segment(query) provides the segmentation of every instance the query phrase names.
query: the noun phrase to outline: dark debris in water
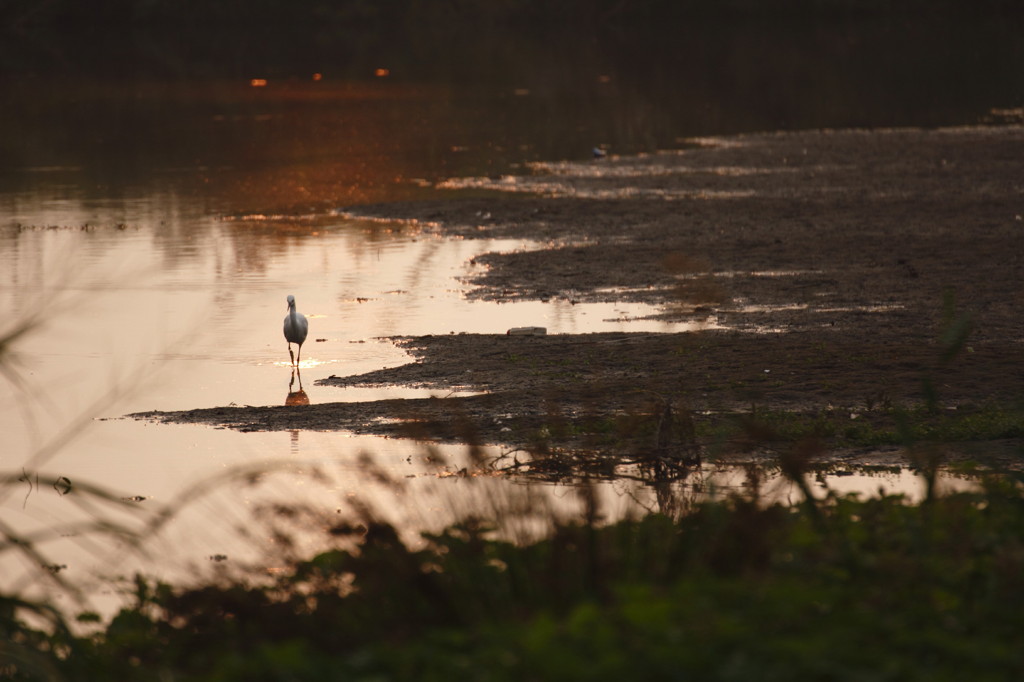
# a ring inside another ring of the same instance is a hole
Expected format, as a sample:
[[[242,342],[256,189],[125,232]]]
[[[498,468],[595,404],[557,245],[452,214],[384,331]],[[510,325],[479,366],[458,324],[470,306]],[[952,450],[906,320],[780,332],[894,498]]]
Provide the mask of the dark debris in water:
[[[61,496],[69,494],[72,490],[72,485],[71,480],[64,476],[60,476],[54,481],[53,486],[54,490]]]

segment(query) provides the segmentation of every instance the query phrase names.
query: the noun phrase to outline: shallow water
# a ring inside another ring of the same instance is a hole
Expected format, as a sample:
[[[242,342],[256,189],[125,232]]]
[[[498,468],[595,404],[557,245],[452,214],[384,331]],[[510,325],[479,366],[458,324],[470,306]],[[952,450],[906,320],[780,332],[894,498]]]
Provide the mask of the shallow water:
[[[463,279],[473,271],[472,258],[485,251],[536,247],[520,241],[443,240],[412,224],[389,225],[327,215],[284,220],[288,232],[239,237],[237,220],[203,219],[205,232],[181,242],[170,259],[157,231],[146,226],[84,230],[21,230],[17,235],[17,258],[10,258],[4,304],[21,316],[41,309],[40,324],[16,345],[15,384],[8,383],[0,420],[6,439],[4,469],[25,472],[25,479],[0,490],[3,521],[24,534],[57,529],[56,536],[40,546],[65,578],[90,584],[93,575],[143,570],[175,580],[219,565],[224,556],[235,565],[275,555],[271,532],[250,518],[261,503],[308,504],[339,510],[355,496],[404,529],[410,541],[420,530],[438,530],[464,513],[505,514],[514,535],[533,537],[554,519],[580,513],[582,503],[570,487],[522,484],[478,470],[459,446],[437,448],[444,461],[426,460],[427,446],[414,442],[317,432],[244,433],[195,425],[162,425],[121,418],[126,412],[220,406],[285,404],[296,387],[281,333],[286,294],[294,291],[312,329],[302,354],[302,387],[309,402],[423,397],[432,391],[394,387],[338,389],[313,383],[332,374],[355,374],[409,361],[385,336],[503,332],[510,327],[540,325],[555,333],[675,330],[683,326],[636,318],[659,311],[632,304],[572,304],[568,296],[541,302],[501,304],[466,299]],[[163,508],[175,510],[175,520],[142,550],[126,552],[120,540],[65,529],[72,524],[105,519],[125,522],[135,529]],[[609,520],[660,508],[666,503],[644,482],[618,481],[597,485]],[[743,470],[704,470],[674,488],[675,505],[744,489]],[[36,472],[66,478],[75,488],[92,482],[131,502],[128,515],[106,503],[83,508],[56,486],[32,482]],[[875,493],[879,487],[917,497],[921,485],[905,472],[884,477],[829,477],[839,490]],[[275,469],[263,485],[249,485],[241,474],[222,481],[207,494],[184,505],[180,497],[235,469],[247,470],[255,464]],[[9,554],[1,559],[11,576],[39,579],[33,566]],[[268,253],[255,268],[239,256],[239,244],[257,240]],[[381,486],[365,471],[365,452],[402,487]],[[523,519],[494,505],[496,499],[520,510],[524,494],[538,513]],[[793,487],[774,482],[773,499],[798,499]],[[315,467],[331,471],[330,484],[308,475]],[[467,480],[457,474],[464,469],[484,474]],[[499,458],[501,448],[487,448],[486,457]]]
[[[318,501],[330,507],[352,495],[373,497],[380,508],[404,514],[408,532],[449,522],[454,511],[526,488],[504,479],[451,477],[467,464],[460,448],[442,448],[449,465],[423,463],[421,444],[332,433],[242,433],[199,426],[164,426],[118,418],[129,412],[219,406],[284,404],[294,386],[281,328],[288,293],[311,322],[302,357],[302,385],[310,402],[422,396],[430,392],[397,388],[339,389],[314,385],[317,378],[361,373],[408,361],[384,336],[500,332],[516,326],[545,326],[550,333],[678,330],[686,327],[644,318],[662,311],[632,304],[573,304],[570,291],[549,301],[501,304],[465,299],[473,258],[486,251],[538,248],[531,242],[439,239],[427,225],[356,220],[343,213],[346,206],[471,191],[494,182],[444,178],[492,178],[520,172],[536,161],[569,175],[585,173],[592,146],[618,153],[651,152],[696,136],[785,127],[974,123],[995,107],[1016,106],[998,93],[1019,91],[1011,41],[977,38],[979,67],[989,76],[970,90],[949,89],[945,71],[958,61],[947,35],[912,39],[947,51],[910,50],[902,37],[843,28],[840,41],[824,40],[819,26],[798,35],[747,26],[669,36],[637,52],[632,43],[581,38],[551,47],[480,39],[489,58],[468,60],[450,45],[430,64],[413,45],[409,54],[371,47],[347,60],[264,65],[219,59],[215,75],[191,76],[142,59],[130,78],[68,60],[4,73],[0,116],[0,335],[27,319],[34,326],[11,347],[0,382],[0,469],[25,478],[0,489],[0,519],[18,533],[59,528],[97,513],[78,506],[86,496],[34,481],[37,472],[64,477],[80,490],[91,481],[135,501],[143,517],[223,472],[274,459],[288,471],[260,490],[234,481],[182,510],[180,519],[155,540],[162,551],[124,563],[120,541],[85,542],[87,534],[61,531],[45,547],[47,560],[76,582],[97,570],[179,570],[215,555],[242,556],[269,543],[237,540],[258,500]],[[610,517],[659,505],[644,484],[602,483]],[[373,490],[358,456],[364,451],[417,491]],[[0,557],[1,589],[38,579],[38,566],[7,554]],[[561,486],[530,487],[552,506],[573,507],[574,492]],[[852,476],[827,479],[841,489],[874,492],[879,479]],[[738,472],[717,472],[717,483],[684,490],[695,495],[730,487]],[[306,475],[313,461],[331,469],[333,483],[314,486]],[[895,474],[883,481],[891,490],[916,492],[916,478]],[[938,54],[928,65],[887,58],[886,54]],[[102,509],[138,527],[140,515]],[[371,75],[388,65],[388,77]],[[872,59],[850,59],[861,50]]]

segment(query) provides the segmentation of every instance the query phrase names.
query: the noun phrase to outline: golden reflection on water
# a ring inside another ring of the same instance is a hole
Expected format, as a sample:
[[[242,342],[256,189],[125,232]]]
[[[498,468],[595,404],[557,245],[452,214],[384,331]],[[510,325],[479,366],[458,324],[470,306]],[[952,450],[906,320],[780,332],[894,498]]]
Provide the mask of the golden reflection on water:
[[[288,388],[288,393],[284,404],[287,406],[294,406],[309,405],[310,403],[308,396],[303,388],[302,383],[300,367],[293,366],[291,378]]]
[[[358,84],[324,77],[318,80],[278,80],[173,82],[137,81],[122,84],[88,80],[49,83],[34,89],[31,82],[14,82],[15,95],[28,106],[4,111],[6,121],[23,133],[5,141],[11,170],[41,169],[89,202],[113,195],[147,197],[158,191],[186,198],[208,215],[279,211],[290,215],[313,206],[320,208],[378,201],[399,196],[423,194],[417,179],[436,177],[447,161],[431,151],[462,147],[461,161],[486,165],[489,150],[458,127],[469,113],[451,101],[444,86],[428,86],[381,79]],[[6,176],[32,193],[42,188],[28,177]],[[89,135],[76,135],[75,130],[90,130]]]

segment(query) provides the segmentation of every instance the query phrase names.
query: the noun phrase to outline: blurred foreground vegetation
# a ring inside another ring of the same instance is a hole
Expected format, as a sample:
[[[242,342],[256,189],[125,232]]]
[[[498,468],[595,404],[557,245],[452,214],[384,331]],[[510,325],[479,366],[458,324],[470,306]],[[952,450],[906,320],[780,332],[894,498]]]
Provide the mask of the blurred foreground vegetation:
[[[50,633],[27,625],[23,617],[35,609],[9,599],[2,601],[0,675],[13,679],[126,680],[522,679],[1007,680],[1024,674],[1019,635],[1024,627],[1024,483],[1019,476],[986,479],[977,492],[932,497],[914,506],[898,495],[866,500],[837,496],[792,507],[759,503],[756,487],[749,495],[700,504],[678,519],[656,514],[605,526],[592,499],[586,522],[559,524],[550,538],[521,546],[495,539],[482,522],[469,517],[412,549],[403,544],[392,527],[372,517],[326,529],[333,547],[311,558],[291,561],[270,577],[214,581],[185,589],[136,578],[132,603],[92,635],[73,635],[43,606],[35,611],[57,623]]]

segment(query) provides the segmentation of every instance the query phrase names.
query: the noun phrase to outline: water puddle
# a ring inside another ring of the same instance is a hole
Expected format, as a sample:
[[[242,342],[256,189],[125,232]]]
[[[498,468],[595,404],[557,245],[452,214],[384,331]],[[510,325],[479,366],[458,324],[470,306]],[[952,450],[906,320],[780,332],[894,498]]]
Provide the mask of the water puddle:
[[[759,278],[764,277],[770,278],[793,277],[812,275],[822,275],[825,271],[817,270],[776,270],[754,271],[743,271],[731,270],[729,271],[717,271],[711,274],[716,277],[728,278],[749,277]]]
[[[509,193],[530,193],[552,197],[572,197],[604,200],[647,198],[667,200],[721,200],[755,196],[757,190],[731,182],[737,179],[797,173],[799,169],[792,167],[766,167],[723,165],[703,165],[700,159],[690,161],[687,149],[650,154],[641,154],[622,158],[600,154],[591,161],[534,162],[523,164],[528,173],[516,175],[466,177],[450,178],[437,183],[436,188],[454,190],[485,190]],[[692,148],[711,146],[722,147],[739,142],[696,140],[683,143]],[[665,178],[684,176],[693,179],[688,187],[679,182],[665,183]],[[815,172],[826,172],[828,168],[817,168]]]
[[[593,177],[573,175],[561,176],[529,176],[507,175],[497,179],[487,177],[465,178],[454,178],[437,183],[436,187],[440,189],[465,190],[485,190],[509,193],[527,193],[550,197],[571,197],[600,200],[624,199],[699,200],[719,200],[754,196],[754,190],[738,189],[733,190],[704,188],[690,189],[674,187],[650,187],[638,185],[622,186],[619,176],[595,176],[599,179],[605,178],[616,181],[607,187],[595,186]],[[648,174],[637,174],[637,178],[650,178],[659,176]]]

